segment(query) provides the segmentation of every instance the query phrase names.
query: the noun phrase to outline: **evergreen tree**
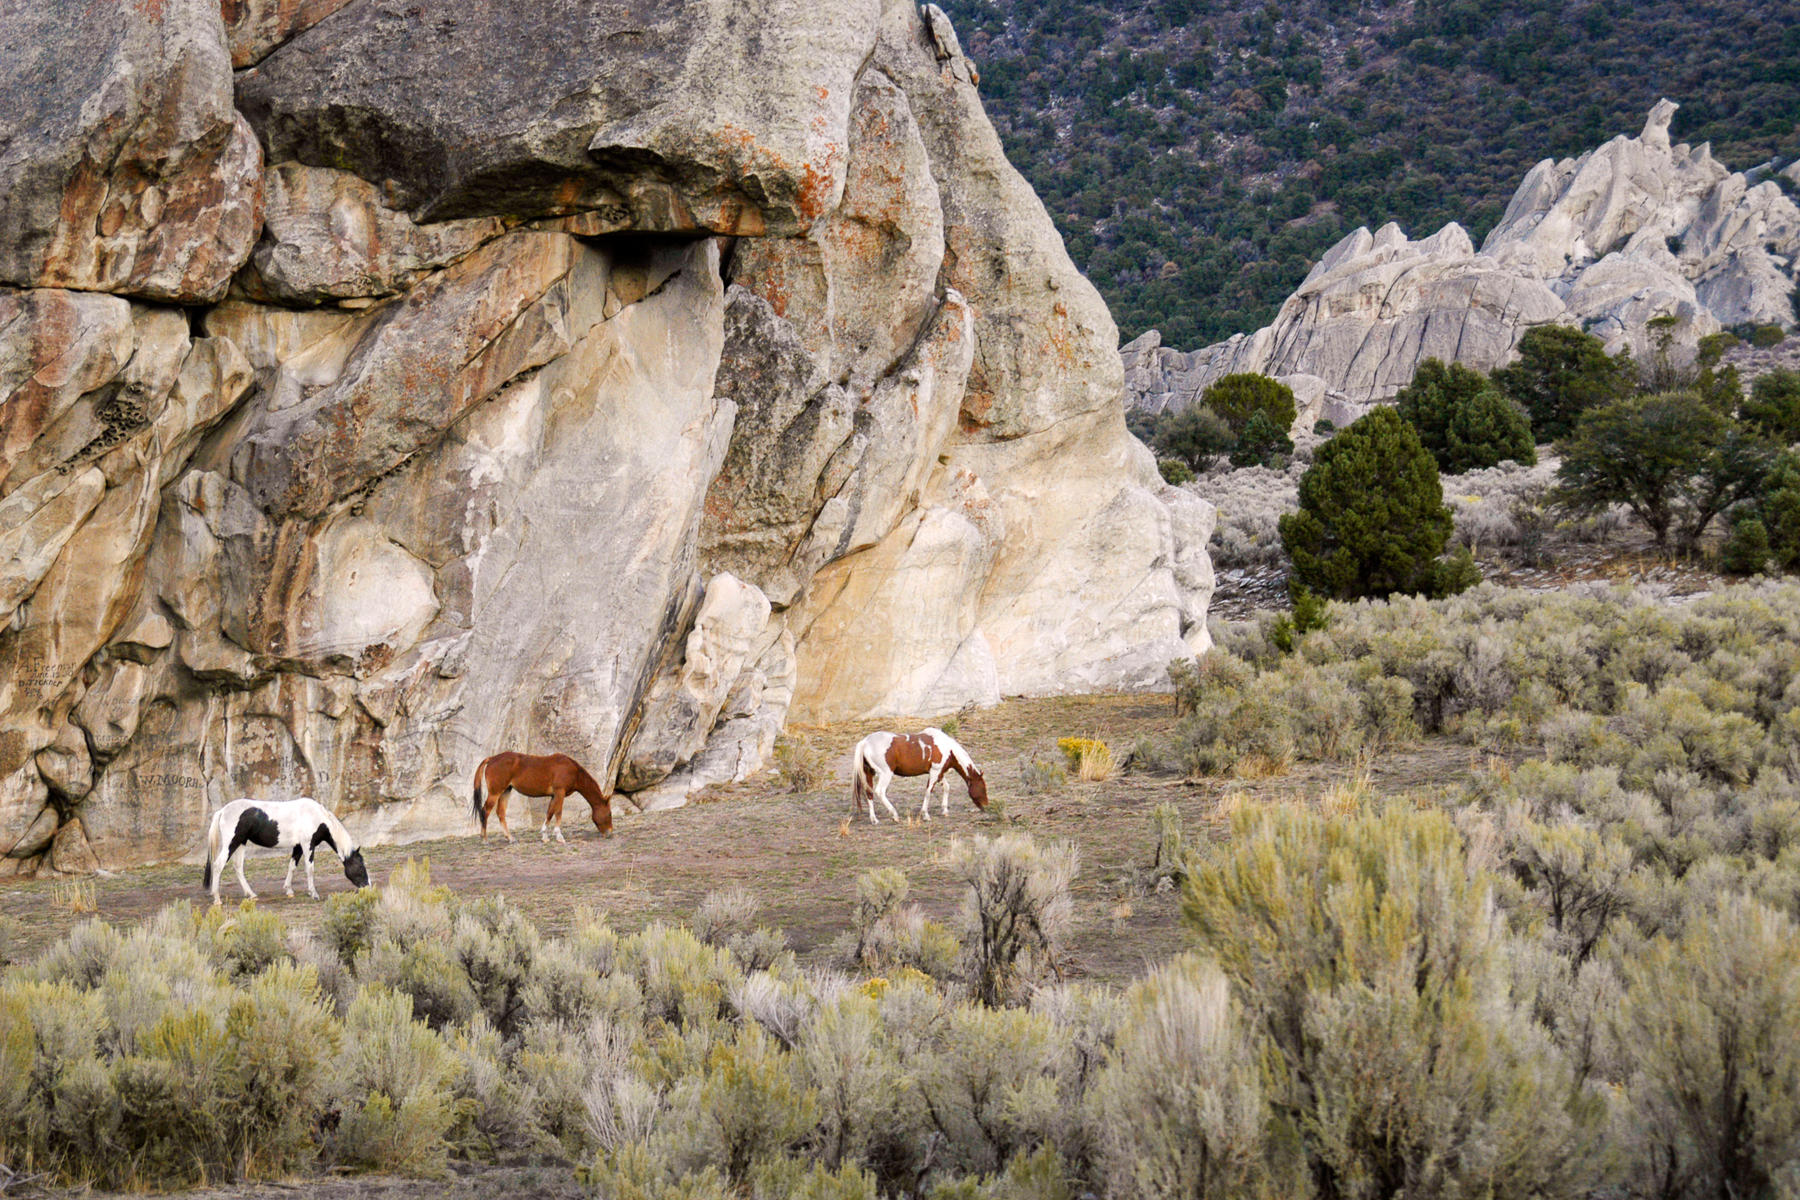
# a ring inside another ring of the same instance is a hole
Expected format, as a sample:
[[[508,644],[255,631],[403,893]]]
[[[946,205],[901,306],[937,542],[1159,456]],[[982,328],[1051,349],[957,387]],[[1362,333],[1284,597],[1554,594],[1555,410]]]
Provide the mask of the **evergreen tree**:
[[[1276,456],[1291,454],[1294,447],[1286,428],[1275,424],[1266,412],[1258,411],[1253,414],[1238,438],[1236,447],[1231,454],[1230,461],[1234,467],[1267,466]]]
[[[1160,455],[1179,459],[1196,471],[1204,471],[1217,456],[1227,453],[1235,446],[1236,439],[1230,427],[1205,405],[1197,405],[1165,418],[1154,434],[1152,445]]]
[[[1740,415],[1744,421],[1756,427],[1768,436],[1784,444],[1800,443],[1800,371],[1777,369],[1757,378],[1752,385],[1750,396],[1743,403]]]
[[[1462,402],[1490,385],[1482,375],[1458,363],[1446,364],[1434,357],[1419,363],[1411,382],[1395,396],[1397,411],[1415,430],[1426,449],[1430,451],[1443,470],[1448,444],[1448,428],[1452,414]]]
[[[1201,396],[1201,403],[1215,413],[1240,437],[1256,414],[1263,413],[1269,422],[1285,433],[1293,424],[1296,414],[1295,398],[1291,388],[1270,377],[1255,373],[1240,373],[1225,376],[1208,386]]]
[[[1446,473],[1460,473],[1493,466],[1509,460],[1525,466],[1534,465],[1536,461],[1535,446],[1529,419],[1518,406],[1490,386],[1477,392],[1454,411],[1448,427],[1446,456],[1440,461]]]
[[[1777,569],[1790,570],[1800,568],[1800,458],[1790,452],[1779,456],[1763,481],[1761,492],[1747,515],[1756,519],[1763,529],[1768,561]]]
[[[1754,574],[1766,568],[1770,555],[1770,543],[1766,527],[1754,513],[1748,511],[1733,522],[1731,534],[1722,550],[1721,564],[1725,571],[1737,574]]]
[[[1659,545],[1666,545],[1672,531],[1683,548],[1692,550],[1714,517],[1733,505],[1758,495],[1775,457],[1770,445],[1722,415],[1692,392],[1640,395],[1583,414],[1572,437],[1560,445],[1558,501],[1576,512],[1595,512],[1614,504],[1624,504],[1650,529]]]
[[[1412,381],[1396,395],[1398,413],[1415,428],[1423,445],[1430,451],[1444,473],[1459,473],[1493,466],[1509,459],[1528,466],[1536,461],[1530,423],[1521,409],[1498,393],[1486,376],[1461,364],[1428,359],[1419,365]]]
[[[1622,355],[1616,358],[1607,356],[1602,342],[1590,334],[1564,326],[1539,326],[1527,331],[1519,346],[1520,356],[1514,364],[1493,372],[1493,381],[1503,393],[1525,409],[1538,440],[1549,441],[1569,436],[1582,412],[1624,397],[1631,388],[1630,362]]]
[[[1321,447],[1299,485],[1299,511],[1281,517],[1279,528],[1298,585],[1332,598],[1383,597],[1396,593],[1442,595],[1468,587],[1474,570],[1466,548],[1448,560],[1440,560],[1453,528],[1451,513],[1443,503],[1437,466],[1413,429],[1392,407],[1379,407]]]

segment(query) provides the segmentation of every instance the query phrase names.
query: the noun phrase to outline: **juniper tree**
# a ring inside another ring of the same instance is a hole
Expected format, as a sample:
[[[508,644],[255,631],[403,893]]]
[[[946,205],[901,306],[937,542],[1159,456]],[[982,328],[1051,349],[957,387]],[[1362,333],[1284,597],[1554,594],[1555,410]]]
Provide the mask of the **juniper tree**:
[[[1501,392],[1524,408],[1537,438],[1547,442],[1570,434],[1580,413],[1623,397],[1631,388],[1630,361],[1622,355],[1609,358],[1600,339],[1579,330],[1564,326],[1539,326],[1528,330],[1519,344],[1520,357],[1516,362],[1493,373],[1492,379]]]
[[[1774,447],[1687,392],[1635,396],[1583,414],[1573,435],[1560,445],[1557,502],[1575,512],[1594,512],[1621,503],[1650,529],[1658,545],[1666,545],[1672,532],[1683,549],[1693,549],[1717,514],[1757,494],[1774,461]]]
[[[1784,444],[1800,443],[1800,371],[1779,369],[1760,376],[1753,382],[1749,397],[1743,401],[1740,411],[1741,418],[1768,436]]]
[[[1443,595],[1464,589],[1476,580],[1466,550],[1440,562],[1454,525],[1443,500],[1437,465],[1410,425],[1393,408],[1383,407],[1362,418],[1321,447],[1299,485],[1299,511],[1280,518],[1279,530],[1298,585],[1333,598],[1383,597],[1398,593]]]
[[[1204,471],[1216,457],[1229,452],[1235,444],[1236,438],[1229,426],[1209,408],[1202,405],[1189,408],[1162,421],[1157,427],[1152,443],[1157,453],[1179,459],[1195,471]]]
[[[1235,436],[1241,436],[1257,413],[1265,415],[1271,424],[1284,432],[1291,427],[1296,417],[1295,399],[1291,388],[1275,379],[1258,373],[1237,373],[1222,377],[1208,386],[1200,397],[1201,405],[1209,409],[1228,425]]]

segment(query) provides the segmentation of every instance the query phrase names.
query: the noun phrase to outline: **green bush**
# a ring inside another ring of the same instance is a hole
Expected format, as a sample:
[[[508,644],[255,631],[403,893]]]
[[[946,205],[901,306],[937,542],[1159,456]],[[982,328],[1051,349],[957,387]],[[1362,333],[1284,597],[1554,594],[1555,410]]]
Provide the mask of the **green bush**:
[[[1292,453],[1294,445],[1285,426],[1278,425],[1266,412],[1259,410],[1251,415],[1239,436],[1230,456],[1231,465],[1235,467],[1268,466],[1280,458]]]
[[[935,1047],[918,1070],[917,1082],[931,1126],[942,1136],[949,1165],[959,1172],[991,1172],[1003,1167],[1014,1154],[1052,1140],[1069,1117],[1059,1100],[1058,1075],[1064,1064],[1064,1050],[1048,1020],[1025,1009],[993,1009],[958,1005],[947,1013]]]
[[[1291,388],[1271,377],[1255,373],[1238,373],[1225,376],[1208,385],[1200,396],[1200,405],[1216,414],[1237,438],[1242,438],[1257,415],[1263,416],[1267,425],[1284,435],[1296,418],[1295,396]]]
[[[1732,531],[1722,550],[1720,562],[1725,571],[1736,574],[1753,574],[1761,572],[1767,567],[1771,551],[1770,539],[1765,524],[1753,513],[1747,512],[1732,523]]]
[[[1638,1189],[1668,1195],[1776,1195],[1794,1179],[1796,1139],[1800,1139],[1800,1040],[1792,1035],[1800,1020],[1800,930],[1790,918],[1746,897],[1728,895],[1677,939],[1660,938],[1625,963],[1626,998],[1615,1016],[1614,1033],[1632,1052],[1633,1074],[1627,1089]]]
[[[1321,595],[1337,598],[1390,595],[1399,592],[1443,595],[1468,586],[1467,573],[1473,565],[1441,559],[1454,524],[1443,502],[1437,467],[1410,426],[1390,407],[1372,412],[1322,446],[1299,484],[1299,511],[1282,516],[1279,530],[1298,585]]]
[[[1525,410],[1537,439],[1551,442],[1571,435],[1582,412],[1623,398],[1631,390],[1631,366],[1624,357],[1608,357],[1599,338],[1566,326],[1550,325],[1530,328],[1520,341],[1518,361],[1493,373],[1493,381],[1502,393]]]
[[[338,1031],[310,969],[279,964],[250,982],[247,991],[233,1002],[225,1022],[232,1063],[230,1109],[240,1130],[239,1143],[246,1154],[256,1154],[258,1168],[277,1174],[290,1170],[311,1152],[311,1128],[334,1083],[332,1059],[338,1049]]]
[[[1763,489],[1754,506],[1768,533],[1771,560],[1777,567],[1788,570],[1800,569],[1800,458],[1789,452],[1779,457],[1763,482]]]
[[[1240,814],[1231,841],[1197,866],[1186,887],[1182,912],[1200,945],[1229,977],[1250,1021],[1280,1060],[1270,1104],[1289,1164],[1330,1194],[1362,1194],[1372,1180],[1389,1180],[1408,1194],[1577,1195],[1595,1174],[1593,1148],[1603,1125],[1604,1104],[1579,1092],[1567,1061],[1504,982],[1509,943],[1490,918],[1491,879],[1472,865],[1446,816],[1392,809],[1334,821],[1288,809]]]
[[[750,1200],[877,1200],[877,1180],[873,1175],[854,1166],[831,1168],[819,1162],[806,1162],[785,1155],[761,1160],[752,1172],[749,1189]]]
[[[678,1170],[697,1171],[708,1165],[721,1166],[730,1181],[746,1181],[753,1164],[793,1148],[818,1119],[818,1099],[797,1070],[793,1057],[774,1044],[759,1026],[749,1025],[729,1041],[722,1041],[712,1047],[703,1075],[681,1082],[671,1100],[678,1124],[672,1135],[671,1159]]]
[[[1170,485],[1177,486],[1193,481],[1197,476],[1193,469],[1183,460],[1175,457],[1158,457],[1157,462],[1158,470],[1164,481]]]
[[[857,1161],[888,1120],[893,1094],[903,1077],[902,1067],[885,1046],[877,1002],[863,992],[845,992],[832,1003],[821,1005],[801,1036],[797,1054],[807,1084],[818,1098],[823,1164],[835,1170],[847,1162]]]
[[[1111,1198],[1155,1200],[1170,1196],[1227,1198],[1253,1194],[1263,1174],[1264,1103],[1254,1044],[1232,999],[1227,979],[1214,965],[1189,954],[1172,960],[1130,989],[1118,1044],[1090,1093],[1088,1120],[1098,1147],[1098,1166]]]
[[[336,1078],[343,1115],[333,1139],[332,1155],[337,1161],[366,1168],[416,1174],[443,1174],[448,1151],[447,1136],[460,1113],[451,1088],[459,1065],[454,1054],[428,1026],[414,1019],[411,999],[401,994],[375,985],[363,989],[353,1001],[344,1021],[345,1043]]]
[[[965,887],[961,918],[968,962],[966,975],[972,992],[982,1004],[994,1006],[1014,998],[1021,990],[1053,972],[1060,976],[1057,955],[1073,915],[1069,890],[1080,864],[1078,850],[1069,844],[1041,846],[1025,835],[1008,834],[992,839],[979,836],[953,840],[948,855],[950,871]]]

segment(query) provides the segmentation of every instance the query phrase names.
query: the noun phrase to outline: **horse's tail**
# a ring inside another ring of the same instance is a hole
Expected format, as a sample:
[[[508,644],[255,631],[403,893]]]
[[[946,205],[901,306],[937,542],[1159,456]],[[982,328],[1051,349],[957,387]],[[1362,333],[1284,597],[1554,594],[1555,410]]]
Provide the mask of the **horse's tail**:
[[[487,824],[485,803],[487,794],[486,771],[488,760],[484,758],[477,768],[475,774],[472,797],[472,815],[479,822],[482,832],[485,833]]]
[[[215,813],[209,824],[206,859],[203,871],[203,890],[210,891],[212,887],[214,862],[218,854],[221,823],[220,814]]]
[[[868,788],[866,762],[866,748],[864,742],[859,742],[854,749],[852,760],[852,813],[860,811]]]

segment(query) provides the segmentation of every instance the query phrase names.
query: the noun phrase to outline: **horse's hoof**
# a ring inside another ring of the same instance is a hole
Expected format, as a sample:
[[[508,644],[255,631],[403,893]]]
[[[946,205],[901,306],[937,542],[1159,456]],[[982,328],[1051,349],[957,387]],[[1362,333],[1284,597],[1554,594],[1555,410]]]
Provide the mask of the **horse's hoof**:
[[[295,894],[292,890],[287,890],[284,894],[286,898],[294,898]]]

